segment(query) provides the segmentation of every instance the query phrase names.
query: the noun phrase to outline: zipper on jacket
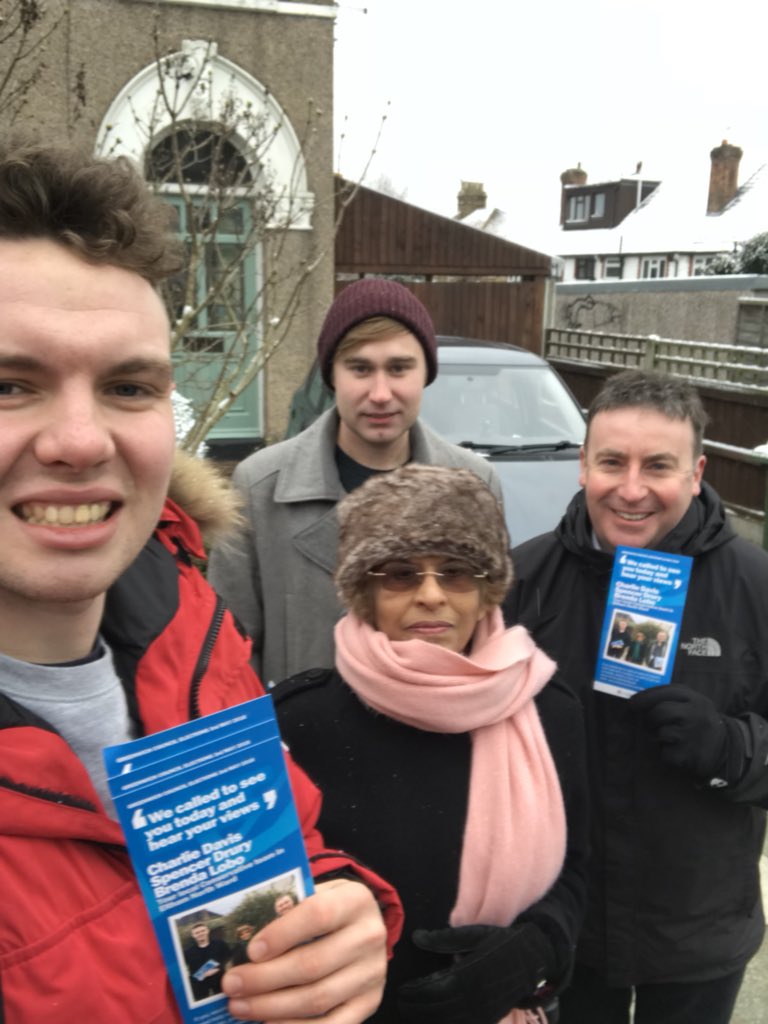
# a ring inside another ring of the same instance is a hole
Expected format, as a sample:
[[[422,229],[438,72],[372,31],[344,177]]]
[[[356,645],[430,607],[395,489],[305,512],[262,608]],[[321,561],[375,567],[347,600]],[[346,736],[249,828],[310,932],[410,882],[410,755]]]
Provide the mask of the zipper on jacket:
[[[208,667],[211,655],[220,631],[226,608],[224,601],[220,596],[216,594],[216,603],[212,619],[205,637],[191,681],[189,704],[190,719],[200,718],[199,695],[200,685]]]

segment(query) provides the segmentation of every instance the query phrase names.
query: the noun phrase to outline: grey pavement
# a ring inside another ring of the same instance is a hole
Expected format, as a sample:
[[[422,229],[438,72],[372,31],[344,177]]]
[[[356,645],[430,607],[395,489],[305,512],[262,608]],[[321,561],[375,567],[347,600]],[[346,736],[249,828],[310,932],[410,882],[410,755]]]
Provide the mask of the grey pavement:
[[[768,942],[764,940],[763,945],[748,967],[740,995],[730,1024],[768,1024]],[[734,516],[732,521],[736,531],[745,537],[759,544],[762,536],[762,523],[744,520]],[[764,908],[768,914],[768,845],[761,860],[761,876]]]
[[[764,940],[761,949],[748,966],[743,985],[730,1024],[768,1024],[768,943]],[[768,914],[768,857],[765,850],[761,862],[761,876],[764,908]]]
[[[761,948],[748,967],[738,1001],[730,1024],[768,1024],[768,941],[764,941]],[[733,524],[737,532],[743,536],[759,544],[762,536],[762,523],[742,520],[734,516]],[[764,907],[768,915],[768,844],[761,859],[761,876]]]

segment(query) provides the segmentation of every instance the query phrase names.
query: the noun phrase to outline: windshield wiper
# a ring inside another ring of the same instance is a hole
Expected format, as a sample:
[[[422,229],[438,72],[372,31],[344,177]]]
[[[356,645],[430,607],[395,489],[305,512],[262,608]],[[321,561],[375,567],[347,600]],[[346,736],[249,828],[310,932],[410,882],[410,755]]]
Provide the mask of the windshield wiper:
[[[469,441],[460,441],[459,446],[493,455],[501,455],[535,451],[557,451],[575,448],[581,448],[581,443],[568,440],[560,440],[552,442],[537,442],[515,445],[485,444]]]

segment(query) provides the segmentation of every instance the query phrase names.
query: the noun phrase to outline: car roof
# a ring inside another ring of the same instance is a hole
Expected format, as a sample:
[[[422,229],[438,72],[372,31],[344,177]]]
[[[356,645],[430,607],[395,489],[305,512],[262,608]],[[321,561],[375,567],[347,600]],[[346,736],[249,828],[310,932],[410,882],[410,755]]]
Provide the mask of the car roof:
[[[463,364],[498,365],[548,367],[546,361],[537,355],[517,346],[502,342],[470,339],[463,337],[437,335],[439,363],[444,364]]]

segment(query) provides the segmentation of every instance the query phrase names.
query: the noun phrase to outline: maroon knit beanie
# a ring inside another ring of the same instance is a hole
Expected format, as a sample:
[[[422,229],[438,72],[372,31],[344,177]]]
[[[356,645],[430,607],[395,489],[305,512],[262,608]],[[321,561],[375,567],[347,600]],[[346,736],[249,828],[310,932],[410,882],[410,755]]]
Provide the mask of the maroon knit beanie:
[[[332,364],[337,346],[350,329],[363,321],[376,317],[387,317],[400,323],[415,336],[422,346],[426,358],[427,374],[426,384],[432,383],[437,373],[437,347],[433,323],[426,309],[413,293],[396,281],[376,278],[366,278],[354,282],[343,289],[331,305],[325,318],[318,341],[318,359],[323,379],[328,386],[332,387]]]

